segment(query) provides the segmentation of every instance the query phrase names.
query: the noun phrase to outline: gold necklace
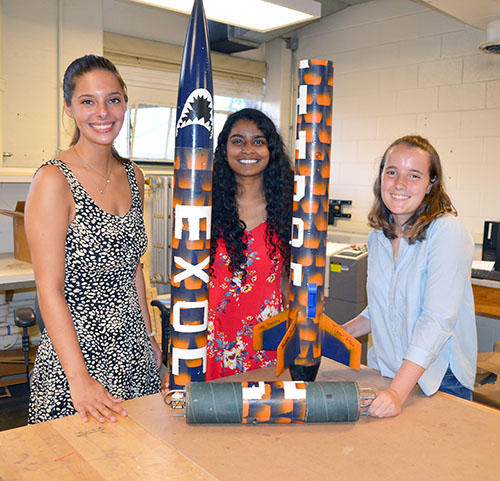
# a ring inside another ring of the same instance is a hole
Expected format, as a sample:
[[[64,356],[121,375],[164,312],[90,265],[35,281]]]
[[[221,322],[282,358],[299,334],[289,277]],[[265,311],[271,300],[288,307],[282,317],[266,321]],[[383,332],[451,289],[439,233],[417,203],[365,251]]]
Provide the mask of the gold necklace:
[[[103,174],[91,166],[86,163],[80,155],[77,150],[76,147],[72,147],[83,166],[88,169],[93,171],[105,179],[105,184],[99,192],[102,194],[110,182],[110,178],[113,168],[114,163],[113,160],[115,159],[112,160],[110,168],[108,174],[106,175]]]

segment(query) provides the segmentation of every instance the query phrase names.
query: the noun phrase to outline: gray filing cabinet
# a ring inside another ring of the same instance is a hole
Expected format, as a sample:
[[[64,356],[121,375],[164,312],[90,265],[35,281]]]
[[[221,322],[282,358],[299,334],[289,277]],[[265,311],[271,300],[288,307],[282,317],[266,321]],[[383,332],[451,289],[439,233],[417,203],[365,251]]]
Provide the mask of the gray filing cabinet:
[[[327,288],[325,291],[325,303],[324,312],[336,322],[341,325],[358,315],[366,306],[367,302],[366,291],[367,263],[368,252],[365,245],[349,247],[343,249],[330,256],[327,261],[328,277]]]

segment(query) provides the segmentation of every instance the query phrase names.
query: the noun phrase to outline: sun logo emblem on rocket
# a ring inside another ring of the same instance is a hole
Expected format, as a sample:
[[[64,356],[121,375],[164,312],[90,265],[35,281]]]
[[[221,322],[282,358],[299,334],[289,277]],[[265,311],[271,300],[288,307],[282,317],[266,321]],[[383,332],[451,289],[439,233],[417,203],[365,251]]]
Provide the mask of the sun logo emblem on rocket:
[[[201,88],[196,88],[188,97],[184,105],[176,127],[176,135],[178,134],[179,130],[190,125],[199,125],[206,128],[210,134],[210,138],[212,138],[213,132],[213,118],[212,95],[207,89]]]

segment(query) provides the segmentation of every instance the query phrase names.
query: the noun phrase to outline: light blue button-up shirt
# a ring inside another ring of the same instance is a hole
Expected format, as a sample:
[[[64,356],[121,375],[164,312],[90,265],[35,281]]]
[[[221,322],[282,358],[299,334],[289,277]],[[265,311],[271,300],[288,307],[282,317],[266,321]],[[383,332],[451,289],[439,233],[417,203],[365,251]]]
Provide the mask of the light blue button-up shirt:
[[[477,337],[473,295],[470,278],[474,246],[471,236],[455,216],[445,215],[432,222],[426,233],[426,239],[410,245],[406,238],[401,238],[397,261],[393,261],[393,249],[390,241],[381,230],[373,230],[368,237],[368,270],[367,289],[368,305],[361,314],[370,320],[373,344],[368,353],[368,366],[380,371],[383,376],[394,377],[405,358],[427,369],[418,382],[425,395],[431,395],[438,390],[448,366],[460,382],[469,389],[473,389],[476,370],[477,348]]]

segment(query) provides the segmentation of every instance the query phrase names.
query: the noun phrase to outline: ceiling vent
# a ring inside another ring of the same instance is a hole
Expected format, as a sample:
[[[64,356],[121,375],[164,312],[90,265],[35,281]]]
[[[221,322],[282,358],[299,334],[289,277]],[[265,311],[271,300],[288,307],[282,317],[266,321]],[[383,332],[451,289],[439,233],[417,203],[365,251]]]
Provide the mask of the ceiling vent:
[[[236,27],[218,22],[210,20],[207,22],[209,31],[210,45],[211,50],[217,52],[225,53],[229,54],[258,48],[262,42],[257,41],[249,38],[245,38],[245,33],[250,33],[251,32],[240,27]]]
[[[478,46],[480,50],[486,53],[500,54],[500,20],[496,20],[487,24],[486,33],[487,41]]]

